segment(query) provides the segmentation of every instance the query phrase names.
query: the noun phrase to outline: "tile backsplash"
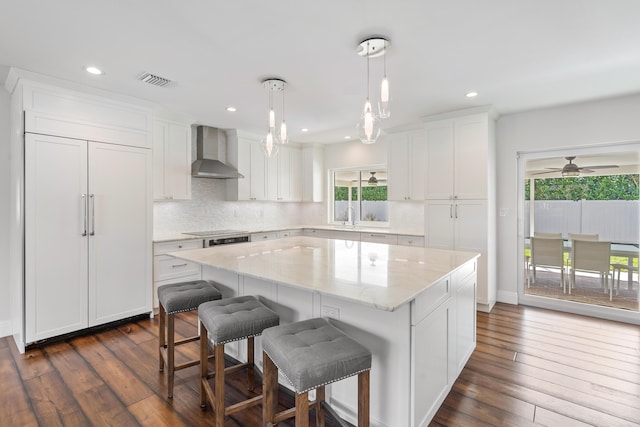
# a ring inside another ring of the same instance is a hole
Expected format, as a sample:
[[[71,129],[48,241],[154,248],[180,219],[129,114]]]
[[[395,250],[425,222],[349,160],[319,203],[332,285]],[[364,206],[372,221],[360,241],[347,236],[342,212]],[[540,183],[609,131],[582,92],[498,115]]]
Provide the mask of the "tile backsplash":
[[[179,201],[159,201],[154,203],[154,235],[217,229],[240,229],[254,230],[303,225],[319,225],[327,223],[327,212],[326,203],[241,201],[236,202],[226,201],[226,180],[192,178],[192,199]],[[389,211],[391,226],[419,230],[423,229],[424,204],[417,202],[389,202]]]

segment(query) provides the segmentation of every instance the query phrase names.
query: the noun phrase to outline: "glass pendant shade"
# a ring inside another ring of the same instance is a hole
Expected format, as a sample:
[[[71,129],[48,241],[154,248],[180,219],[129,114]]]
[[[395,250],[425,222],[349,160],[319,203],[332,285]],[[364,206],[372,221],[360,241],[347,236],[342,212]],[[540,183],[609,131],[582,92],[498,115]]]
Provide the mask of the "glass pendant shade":
[[[367,98],[361,118],[356,126],[359,139],[365,144],[371,144],[375,143],[380,135],[381,131],[379,120],[373,112],[370,101]]]
[[[379,110],[379,118],[386,118],[390,117],[390,101],[389,82],[387,77],[385,76],[382,81],[380,91],[380,100],[378,104]]]
[[[287,131],[287,127],[285,121],[283,120],[281,125],[280,132],[280,140],[281,144],[285,144],[288,142]]]
[[[272,132],[275,128],[275,113],[273,109],[274,108],[271,108],[269,114],[269,128]]]
[[[277,139],[273,133],[270,130],[265,137],[261,142],[261,146],[265,156],[269,158],[273,157],[277,155],[279,150],[279,145]]]

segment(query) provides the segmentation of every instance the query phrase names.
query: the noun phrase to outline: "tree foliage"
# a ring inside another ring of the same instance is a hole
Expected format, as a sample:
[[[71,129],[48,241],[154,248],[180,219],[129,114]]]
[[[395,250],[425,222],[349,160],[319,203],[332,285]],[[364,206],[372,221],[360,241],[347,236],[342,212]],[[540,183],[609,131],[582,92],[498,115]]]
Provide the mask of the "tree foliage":
[[[639,174],[630,174],[628,175],[592,176],[557,178],[553,178],[535,179],[535,200],[639,200]],[[530,195],[530,182],[528,178],[525,182],[525,199],[529,201]]]
[[[372,201],[387,201],[387,186],[370,186],[362,187],[362,199]],[[348,187],[334,187],[334,200],[339,201],[344,201],[348,200]],[[352,187],[352,200],[358,200],[357,187]]]

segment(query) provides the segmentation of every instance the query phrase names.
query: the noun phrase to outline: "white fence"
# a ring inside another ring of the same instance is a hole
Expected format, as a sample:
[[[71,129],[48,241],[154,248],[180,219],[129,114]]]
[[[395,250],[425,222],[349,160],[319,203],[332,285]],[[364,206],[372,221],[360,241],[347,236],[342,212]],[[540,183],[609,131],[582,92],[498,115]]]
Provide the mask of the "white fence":
[[[379,221],[388,222],[388,202],[384,201],[362,201],[362,207],[364,215],[363,219],[371,221]],[[334,204],[334,221],[347,221],[348,215],[348,210],[349,201],[336,201]],[[355,201],[352,204],[355,210],[355,217],[359,219],[359,202]]]
[[[620,243],[632,243],[637,244],[640,240],[640,201],[635,200],[631,201],[621,200],[599,201],[579,200],[581,201],[534,201],[534,210],[535,232],[562,232],[564,238],[568,238],[568,233],[599,234],[599,239]],[[531,202],[525,201],[525,236],[530,236],[529,207]]]

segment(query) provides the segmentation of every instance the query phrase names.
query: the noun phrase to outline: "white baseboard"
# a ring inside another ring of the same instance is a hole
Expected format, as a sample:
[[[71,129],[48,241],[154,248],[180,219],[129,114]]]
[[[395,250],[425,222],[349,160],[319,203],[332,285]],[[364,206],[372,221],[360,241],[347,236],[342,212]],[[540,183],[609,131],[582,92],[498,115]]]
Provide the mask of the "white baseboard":
[[[12,327],[12,323],[9,319],[4,321],[0,321],[0,338],[2,337],[11,336],[13,332]]]
[[[517,292],[507,291],[498,291],[497,294],[497,301],[500,302],[514,305],[518,305],[518,294]]]

